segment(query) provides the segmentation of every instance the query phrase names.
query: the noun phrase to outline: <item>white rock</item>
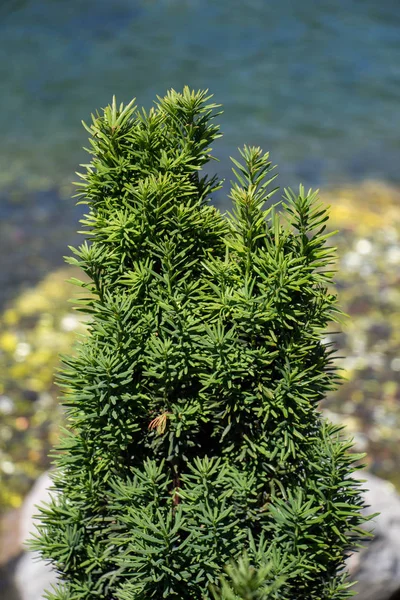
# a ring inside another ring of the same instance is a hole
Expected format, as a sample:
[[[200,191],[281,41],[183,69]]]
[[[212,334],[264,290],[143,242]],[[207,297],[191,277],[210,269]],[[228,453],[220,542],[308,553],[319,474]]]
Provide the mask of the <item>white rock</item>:
[[[40,557],[38,553],[26,551],[18,562],[14,574],[15,586],[22,600],[42,600],[45,589],[51,589],[51,585],[56,583],[56,575],[52,570]],[[48,487],[52,484],[47,472],[38,479],[28,495],[22,507],[19,532],[21,548],[27,539],[31,537],[31,533],[35,531],[34,521],[33,516],[38,512],[36,506],[49,500],[49,496]]]
[[[360,600],[394,600],[393,594],[400,591],[400,497],[393,485],[365,471],[357,471],[354,476],[366,480],[362,487],[367,490],[364,496],[366,503],[371,506],[363,510],[363,514],[370,515],[376,512],[381,512],[379,516],[363,525],[363,529],[372,530],[375,536],[372,540],[365,542],[366,547],[353,555],[348,560],[347,565],[353,581],[359,581],[352,589],[357,592]]]

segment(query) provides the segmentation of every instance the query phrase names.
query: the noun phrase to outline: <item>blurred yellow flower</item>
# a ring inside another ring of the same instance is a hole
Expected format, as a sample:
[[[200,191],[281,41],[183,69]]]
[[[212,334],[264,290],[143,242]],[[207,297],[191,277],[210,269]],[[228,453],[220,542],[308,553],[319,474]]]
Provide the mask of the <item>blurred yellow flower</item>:
[[[0,335],[0,349],[10,354],[14,352],[16,348],[18,343],[18,339],[16,335],[12,332],[7,331]]]

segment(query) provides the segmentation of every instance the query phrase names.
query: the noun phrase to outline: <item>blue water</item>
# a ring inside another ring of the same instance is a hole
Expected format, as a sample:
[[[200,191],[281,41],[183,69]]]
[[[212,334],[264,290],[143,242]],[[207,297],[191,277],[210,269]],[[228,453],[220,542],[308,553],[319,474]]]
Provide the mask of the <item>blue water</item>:
[[[297,185],[299,181],[318,186],[371,177],[400,181],[400,0],[280,0],[276,2],[263,0],[2,0],[0,8],[0,186],[50,187],[73,179],[78,163],[87,160],[81,147],[87,143],[87,136],[80,123],[81,119],[88,120],[92,111],[109,103],[114,93],[119,101],[128,101],[135,96],[139,105],[149,106],[156,94],[163,94],[170,86],[180,90],[185,83],[195,88],[209,88],[226,111],[220,119],[224,138],[216,143],[215,153],[221,160],[218,171],[229,178],[229,158],[242,143],[261,145],[279,165],[282,184]]]

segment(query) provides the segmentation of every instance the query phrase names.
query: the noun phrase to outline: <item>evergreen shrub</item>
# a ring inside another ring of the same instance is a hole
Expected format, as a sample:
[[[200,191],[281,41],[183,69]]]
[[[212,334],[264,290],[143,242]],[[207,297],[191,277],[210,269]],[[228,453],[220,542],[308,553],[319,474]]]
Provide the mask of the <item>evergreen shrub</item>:
[[[342,439],[341,428],[322,418],[317,404],[340,381],[333,362],[333,350],[322,340],[325,324],[340,317],[335,294],[328,290],[333,276],[334,249],[326,245],[327,208],[318,202],[317,193],[286,191],[281,213],[263,207],[275,190],[270,187],[275,177],[268,154],[255,147],[243,147],[240,162],[233,159],[236,180],[230,193],[234,212],[223,214],[209,203],[211,194],[221,187],[220,181],[201,172],[210,158],[210,144],[221,135],[214,119],[220,112],[205,91],[193,92],[186,87],[181,94],[172,90],[148,112],[114,102],[93,118],[89,130],[92,158],[81,177],[80,201],[90,208],[81,222],[87,239],[66,261],[84,270],[85,281],[73,280],[88,293],[76,307],[90,318],[88,333],[78,341],[75,356],[65,358],[58,378],[69,423],[55,454],[52,501],[41,507],[37,534],[31,544],[60,574],[60,584],[45,597],[52,600],[249,599],[312,600],[348,598],[352,593],[343,570],[345,558],[364,539],[360,482],[352,476],[361,455],[351,454],[352,442]]]

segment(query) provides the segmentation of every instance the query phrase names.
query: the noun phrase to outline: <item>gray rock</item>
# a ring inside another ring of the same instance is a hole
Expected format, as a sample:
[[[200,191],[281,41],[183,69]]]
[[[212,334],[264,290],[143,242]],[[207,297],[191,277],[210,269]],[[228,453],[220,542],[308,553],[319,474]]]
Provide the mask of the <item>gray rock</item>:
[[[36,552],[26,551],[21,557],[15,568],[14,575],[14,583],[21,600],[42,600],[45,589],[51,589],[51,585],[56,583],[56,576],[54,572],[40,557]],[[26,540],[31,537],[31,533],[35,531],[34,521],[33,517],[37,512],[36,505],[49,501],[49,495],[48,488],[51,484],[51,480],[46,472],[36,482],[26,499],[22,508],[21,513],[19,531],[21,548],[23,547]]]
[[[400,599],[400,497],[392,484],[377,477],[365,471],[357,471],[355,476],[366,481],[362,486],[367,490],[364,496],[366,503],[371,506],[362,512],[366,515],[370,515],[376,512],[381,512],[379,516],[363,525],[363,528],[374,532],[374,538],[365,543],[365,548],[349,557],[347,565],[352,581],[359,581],[352,589],[357,592],[360,600],[391,600]]]

